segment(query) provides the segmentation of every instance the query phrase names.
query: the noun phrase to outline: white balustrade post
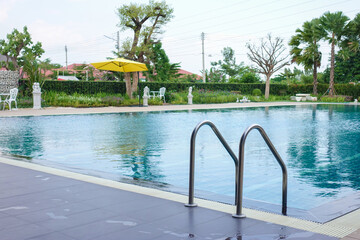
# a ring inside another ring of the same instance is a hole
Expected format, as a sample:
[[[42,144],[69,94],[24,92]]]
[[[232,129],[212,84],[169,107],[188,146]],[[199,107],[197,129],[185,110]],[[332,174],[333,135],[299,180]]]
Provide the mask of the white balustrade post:
[[[33,85],[33,109],[41,109],[41,90],[40,86],[38,82],[35,82]]]
[[[189,87],[189,93],[187,97],[188,97],[188,103],[189,105],[193,104],[192,98],[193,99],[192,91],[192,87]]]
[[[147,107],[148,105],[148,98],[151,96],[149,95],[150,89],[146,86],[144,89],[143,102],[143,106]]]

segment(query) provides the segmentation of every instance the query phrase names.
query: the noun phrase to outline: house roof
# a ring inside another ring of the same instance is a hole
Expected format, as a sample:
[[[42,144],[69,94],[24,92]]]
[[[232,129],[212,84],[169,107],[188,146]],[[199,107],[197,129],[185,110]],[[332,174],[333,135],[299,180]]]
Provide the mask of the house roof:
[[[178,74],[189,75],[195,75],[197,80],[202,79],[202,76],[201,76],[197,74],[192,73],[188,71],[181,69],[179,69]]]
[[[72,64],[67,66],[67,69],[66,66],[56,69],[53,70],[75,70],[76,67],[87,65],[86,66],[94,67],[93,66],[89,64],[84,64],[74,63]]]
[[[198,80],[202,79],[202,76],[198,75],[188,71],[181,69],[179,69],[177,73],[183,75],[195,75],[196,79]],[[143,75],[143,72],[140,72],[139,75],[140,79],[144,79],[146,77],[144,73]],[[185,76],[180,76],[180,78],[183,77]]]

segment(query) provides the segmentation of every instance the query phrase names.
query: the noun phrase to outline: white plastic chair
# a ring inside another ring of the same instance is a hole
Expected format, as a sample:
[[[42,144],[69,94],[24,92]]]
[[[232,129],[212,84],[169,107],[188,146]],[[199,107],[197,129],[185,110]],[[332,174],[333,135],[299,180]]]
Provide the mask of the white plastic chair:
[[[167,88],[163,87],[159,89],[159,93],[158,97],[161,99],[159,100],[163,99],[164,103],[166,102],[165,99],[165,93],[166,89]]]
[[[8,104],[9,108],[10,112],[11,110],[11,103],[14,102],[15,102],[15,109],[17,109],[17,104],[16,97],[17,99],[18,89],[16,88],[12,88],[14,89],[10,89],[10,94],[4,101],[3,110],[5,109],[5,105]]]

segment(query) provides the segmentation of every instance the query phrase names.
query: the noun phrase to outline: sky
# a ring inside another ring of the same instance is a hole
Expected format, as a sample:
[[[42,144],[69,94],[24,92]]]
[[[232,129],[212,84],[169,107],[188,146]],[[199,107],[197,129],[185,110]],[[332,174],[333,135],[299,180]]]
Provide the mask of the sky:
[[[225,47],[230,47],[235,50],[235,55],[237,63],[243,62],[247,65],[252,65],[247,56],[246,43],[257,43],[269,33],[274,37],[282,38],[287,48],[291,36],[295,34],[295,30],[301,27],[304,22],[319,17],[326,11],[334,12],[341,11],[352,20],[360,10],[360,0],[220,0],[169,0],[165,2],[174,9],[174,17],[164,28],[164,33],[159,37],[168,56],[172,63],[180,63],[182,69],[201,75],[202,65],[202,48],[201,33],[205,33],[204,45],[205,69],[211,68],[210,63],[222,59],[221,50]],[[7,34],[15,28],[21,30],[26,24],[34,42],[41,42],[45,51],[41,59],[50,58],[53,63],[66,64],[65,45],[67,46],[68,64],[77,63],[88,63],[101,61],[109,57],[115,57],[112,53],[115,49],[116,33],[121,29],[116,25],[120,22],[115,10],[130,2],[121,0],[64,0],[60,1],[50,0],[0,0],[0,39],[5,39]],[[320,71],[324,70],[329,63],[330,46],[324,41],[320,46],[323,53],[322,65]],[[120,42],[133,35],[130,31],[120,32]],[[131,1],[145,4],[149,1],[141,0]],[[299,67],[293,63],[290,67]]]

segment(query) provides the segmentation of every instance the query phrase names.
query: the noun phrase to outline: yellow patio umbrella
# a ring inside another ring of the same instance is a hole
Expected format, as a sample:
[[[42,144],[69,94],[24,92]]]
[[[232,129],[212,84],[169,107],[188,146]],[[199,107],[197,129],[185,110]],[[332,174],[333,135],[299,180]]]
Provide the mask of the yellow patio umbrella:
[[[96,69],[120,72],[132,72],[149,71],[144,63],[142,63],[122,58],[114,58],[116,59],[112,59],[105,61],[101,62],[91,63]]]

